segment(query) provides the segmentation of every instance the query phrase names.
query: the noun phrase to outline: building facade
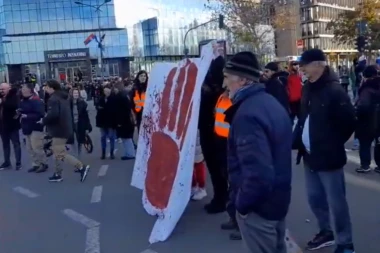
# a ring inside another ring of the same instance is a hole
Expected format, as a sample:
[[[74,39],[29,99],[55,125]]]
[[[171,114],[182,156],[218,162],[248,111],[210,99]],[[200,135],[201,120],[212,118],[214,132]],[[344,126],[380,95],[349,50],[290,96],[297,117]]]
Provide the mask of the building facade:
[[[182,59],[186,47],[189,56],[197,56],[199,53],[199,42],[210,39],[226,40],[226,54],[231,55],[243,50],[249,50],[249,46],[236,43],[234,43],[232,34],[230,34],[224,29],[218,29],[218,21],[211,22],[206,25],[198,26],[201,24],[210,21],[212,18],[211,12],[205,8],[206,0],[195,0],[191,1],[185,0],[179,0],[175,1],[169,0],[142,0],[145,4],[145,8],[146,12],[150,12],[151,16],[133,24],[134,25],[129,27],[130,43],[129,52],[135,57],[134,66],[136,70],[142,68],[149,70],[153,62],[158,61]],[[274,43],[265,43],[262,48],[268,56],[274,56]],[[268,26],[264,25],[257,28],[268,30]],[[273,34],[268,33],[268,37],[274,42]],[[184,38],[187,32],[186,40]]]
[[[300,12],[301,14],[301,34],[304,44],[304,49],[317,48],[321,49],[325,52],[331,54],[338,54],[345,55],[356,52],[353,45],[339,45],[333,41],[333,35],[332,31],[326,30],[327,23],[338,17],[338,14],[343,11],[353,10],[357,7],[360,0],[301,0]]]
[[[3,78],[12,82],[23,80],[25,76],[30,73],[35,74],[40,82],[52,78],[63,81],[73,81],[75,74],[81,72],[84,80],[91,80],[103,76],[126,76],[129,69],[128,46],[126,29],[117,28],[116,25],[113,0],[107,3],[103,0],[87,0],[81,5],[71,0],[0,0],[0,30],[1,36],[0,53],[1,69]],[[104,36],[102,58],[102,72],[99,65],[100,50],[95,39],[87,45],[83,44],[87,37],[92,34]],[[99,12],[95,12],[96,6],[102,5]]]

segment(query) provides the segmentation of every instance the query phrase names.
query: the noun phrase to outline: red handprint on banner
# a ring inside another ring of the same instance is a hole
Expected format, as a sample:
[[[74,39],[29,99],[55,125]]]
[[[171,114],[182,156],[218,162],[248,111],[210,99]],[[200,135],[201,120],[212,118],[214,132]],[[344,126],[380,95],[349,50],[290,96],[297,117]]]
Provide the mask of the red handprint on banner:
[[[147,162],[147,173],[145,183],[146,196],[152,206],[161,210],[167,207],[180,160],[180,155],[185,139],[190,119],[191,112],[193,104],[192,100],[197,78],[198,70],[196,64],[187,59],[184,66],[171,69],[166,80],[164,89],[160,99],[157,100],[159,104],[160,112],[158,119],[158,126],[154,128],[151,135],[150,150],[150,155]]]

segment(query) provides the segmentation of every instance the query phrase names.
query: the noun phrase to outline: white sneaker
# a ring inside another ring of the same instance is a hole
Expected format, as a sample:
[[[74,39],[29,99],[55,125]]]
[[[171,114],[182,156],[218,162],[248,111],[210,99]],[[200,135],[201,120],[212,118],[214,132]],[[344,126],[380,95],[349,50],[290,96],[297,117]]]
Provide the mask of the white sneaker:
[[[207,195],[207,193],[205,189],[203,188],[199,188],[197,192],[194,192],[196,193],[192,196],[192,200],[200,200],[206,197]]]
[[[199,189],[196,185],[196,187],[192,187],[191,190],[191,198],[195,195],[196,191],[197,193]]]

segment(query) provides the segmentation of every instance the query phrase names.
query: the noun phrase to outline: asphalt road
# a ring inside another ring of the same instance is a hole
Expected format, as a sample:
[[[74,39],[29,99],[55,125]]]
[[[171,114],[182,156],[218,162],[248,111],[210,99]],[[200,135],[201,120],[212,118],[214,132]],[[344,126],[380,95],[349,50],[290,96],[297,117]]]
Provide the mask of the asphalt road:
[[[130,186],[133,165],[133,161],[121,161],[119,150],[115,160],[100,161],[99,132],[94,130],[92,137],[96,145],[94,153],[82,155],[84,162],[90,164],[92,168],[85,183],[79,183],[79,175],[74,173],[72,168],[65,166],[63,183],[49,183],[47,179],[52,173],[51,167],[46,174],[28,174],[26,170],[30,162],[24,147],[23,152],[23,171],[0,171],[0,253],[101,253],[177,253],[222,253],[241,252],[241,242],[228,241],[228,233],[219,229],[219,224],[227,219],[226,214],[208,215],[203,211],[203,206],[209,199],[199,202],[191,202],[171,238],[163,243],[149,245],[148,240],[155,218],[148,216],[143,209],[141,202],[141,192]],[[353,172],[357,165],[358,157],[356,151],[348,151],[350,161],[346,168],[348,195],[354,229],[354,236],[357,252],[380,253],[377,241],[380,236],[380,202],[378,197],[380,192],[380,175],[374,173],[367,175],[358,175]],[[316,231],[316,222],[308,207],[306,200],[302,166],[294,166],[292,206],[287,219],[289,228],[300,246],[304,246]],[[334,252],[332,247],[331,249],[318,252]]]

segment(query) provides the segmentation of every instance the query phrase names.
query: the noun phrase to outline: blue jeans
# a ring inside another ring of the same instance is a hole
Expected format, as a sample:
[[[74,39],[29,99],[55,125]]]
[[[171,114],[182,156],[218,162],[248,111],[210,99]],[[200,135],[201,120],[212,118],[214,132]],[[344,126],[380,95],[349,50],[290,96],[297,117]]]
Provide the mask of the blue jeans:
[[[375,140],[376,146],[375,144],[374,151],[374,158],[376,165],[376,166],[380,166],[380,144],[377,140],[376,138],[363,138],[359,140],[360,144],[359,149],[359,155],[362,169],[363,168],[369,168],[371,164],[371,149],[373,140]]]
[[[309,205],[317,219],[320,230],[328,230],[332,231],[330,220],[330,209],[332,214],[335,231],[335,240],[338,245],[343,245],[352,244],[352,230],[350,216],[346,196],[344,173],[343,169],[331,171],[311,171],[306,164],[305,167],[305,179]]]
[[[133,140],[134,139],[131,138],[127,139],[122,139],[122,141],[124,149],[124,156],[130,158],[135,158],[136,153]]]
[[[102,128],[100,129],[101,135],[101,140],[102,152],[106,152],[107,143],[107,139],[111,140],[110,141],[110,148],[111,152],[113,152],[115,147],[116,134],[116,130],[114,129],[108,129]]]

